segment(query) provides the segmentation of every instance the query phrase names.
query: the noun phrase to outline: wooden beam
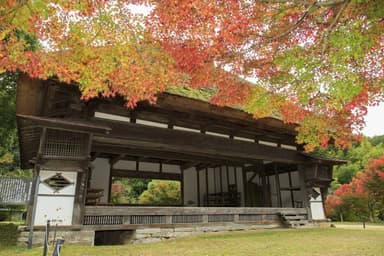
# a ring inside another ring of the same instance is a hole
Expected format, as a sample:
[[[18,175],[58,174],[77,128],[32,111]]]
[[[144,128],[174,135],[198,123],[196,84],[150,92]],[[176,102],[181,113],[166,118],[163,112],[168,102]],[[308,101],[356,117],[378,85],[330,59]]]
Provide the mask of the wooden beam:
[[[188,162],[180,166],[181,171],[182,170],[185,170],[193,167],[199,164],[200,163],[192,162]]]
[[[96,152],[92,154],[91,155],[90,161],[93,162],[96,158],[100,156],[100,152]]]
[[[92,133],[107,134],[112,129],[107,126],[103,126],[93,123],[88,122],[81,120],[71,120],[60,118],[52,118],[18,114],[16,118],[25,120],[29,122],[37,124],[43,127],[80,132]]]
[[[95,152],[105,153],[117,155],[120,154],[126,154],[126,156],[147,157],[151,157],[160,159],[165,160],[176,160],[186,162],[195,162],[209,164],[215,163],[220,164],[233,163],[227,159],[223,159],[216,157],[212,157],[197,155],[186,154],[182,152],[172,152],[150,148],[142,148],[126,146],[116,145],[94,142],[93,144],[92,151]],[[240,165],[241,163],[238,159],[235,163]]]
[[[109,162],[112,168],[118,161],[119,161],[123,159],[125,159],[123,158],[127,155],[125,154],[121,154],[117,156],[112,159],[109,160]]]
[[[239,118],[235,119],[227,118],[223,118],[219,116],[212,115],[212,112],[206,113],[201,111],[192,113],[185,109],[185,106],[177,109],[167,109],[157,105],[149,105],[145,103],[139,103],[137,109],[136,107],[135,112],[139,118],[156,122],[167,123],[171,122],[172,125],[201,130],[205,131],[209,126],[209,131],[234,135],[252,139],[257,135],[263,137],[264,140],[275,142],[283,141],[286,144],[291,145],[296,145],[295,138],[296,132],[289,129],[292,128],[285,129],[281,127],[275,127],[266,124],[270,121],[265,119],[259,120],[253,119],[253,118],[246,120]],[[129,116],[131,115],[127,109],[116,104],[110,103],[103,103],[98,106],[98,111],[106,113],[115,114],[125,116]],[[274,119],[273,122],[282,122]],[[189,100],[184,98],[187,102]]]
[[[187,154],[193,154],[202,156],[219,157],[223,159],[236,159],[243,162],[266,159],[267,160],[288,163],[303,163],[307,161],[307,158],[295,151],[291,150],[235,140],[191,132],[165,129],[143,125],[126,123],[119,125],[113,125],[112,130],[109,135],[95,135],[94,139],[96,143],[102,143],[118,145],[127,145],[144,148],[148,148],[173,152],[183,152]]]
[[[111,172],[112,176],[117,177],[139,178],[146,179],[152,179],[173,180],[177,180],[181,181],[182,175],[180,174],[172,173],[168,173],[162,172],[164,173],[154,172],[142,171],[138,172],[134,170],[114,169],[112,169]]]

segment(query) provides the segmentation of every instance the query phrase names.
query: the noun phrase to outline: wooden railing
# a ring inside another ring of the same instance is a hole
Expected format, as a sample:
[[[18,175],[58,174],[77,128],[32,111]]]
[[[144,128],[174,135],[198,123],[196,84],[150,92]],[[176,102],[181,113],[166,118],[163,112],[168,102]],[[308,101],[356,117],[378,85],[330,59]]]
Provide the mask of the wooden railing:
[[[306,209],[302,208],[252,208],[230,207],[134,207],[112,206],[86,206],[85,211],[83,225],[139,225],[172,224],[210,223],[241,222],[254,222],[279,221],[281,213],[288,214],[307,215]]]

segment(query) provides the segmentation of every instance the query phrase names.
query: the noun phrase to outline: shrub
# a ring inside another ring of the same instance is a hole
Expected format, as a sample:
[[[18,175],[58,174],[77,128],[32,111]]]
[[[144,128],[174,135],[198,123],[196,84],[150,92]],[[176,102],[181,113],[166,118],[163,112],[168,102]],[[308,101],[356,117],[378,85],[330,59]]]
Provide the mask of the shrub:
[[[3,223],[0,223],[0,247],[5,246],[11,246],[16,245],[19,233],[17,225],[11,223],[7,224]]]

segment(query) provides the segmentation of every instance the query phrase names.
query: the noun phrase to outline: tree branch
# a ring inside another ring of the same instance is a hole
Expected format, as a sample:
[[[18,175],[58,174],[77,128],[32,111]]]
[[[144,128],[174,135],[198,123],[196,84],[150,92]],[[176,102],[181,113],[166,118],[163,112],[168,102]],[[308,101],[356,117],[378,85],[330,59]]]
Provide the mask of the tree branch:
[[[322,51],[323,55],[326,49],[327,45],[328,44],[324,41],[327,37],[328,38],[330,32],[332,31],[336,24],[339,19],[350,1],[351,0],[343,0],[343,4],[330,25],[329,26],[324,32],[321,37],[320,42],[321,45],[322,43]]]
[[[315,10],[319,8],[316,4],[316,2],[315,2],[306,10],[300,18],[293,26],[289,28],[285,31],[276,36],[272,37],[267,37],[269,36],[265,37],[271,41],[272,41],[283,38],[299,27],[304,21],[307,16]]]

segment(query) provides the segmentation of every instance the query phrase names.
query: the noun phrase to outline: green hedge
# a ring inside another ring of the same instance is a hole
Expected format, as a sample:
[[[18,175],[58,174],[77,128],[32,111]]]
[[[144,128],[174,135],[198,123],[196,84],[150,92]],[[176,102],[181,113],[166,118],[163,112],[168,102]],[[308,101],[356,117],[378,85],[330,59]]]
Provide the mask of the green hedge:
[[[16,245],[19,233],[17,225],[10,223],[0,223],[0,247],[3,246],[12,246]]]

